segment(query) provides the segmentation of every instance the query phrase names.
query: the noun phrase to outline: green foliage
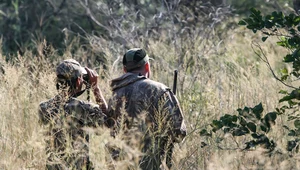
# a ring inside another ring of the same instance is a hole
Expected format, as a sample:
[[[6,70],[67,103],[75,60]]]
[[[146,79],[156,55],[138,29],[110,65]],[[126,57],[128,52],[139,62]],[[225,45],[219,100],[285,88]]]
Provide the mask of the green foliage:
[[[263,17],[260,11],[253,8],[252,7],[250,17],[244,19],[239,22],[239,25],[244,25],[255,33],[260,30],[264,35],[264,37],[262,37],[262,41],[266,41],[269,36],[275,36],[279,37],[279,42],[278,40],[277,45],[288,49],[293,53],[286,54],[283,59],[284,63],[291,64],[293,69],[289,72],[285,69],[283,73],[283,77],[281,78],[283,81],[288,79],[290,75],[296,78],[296,79],[300,78],[300,59],[299,61],[300,53],[299,54],[300,46],[300,24],[299,26],[300,20],[300,16],[296,14],[283,15],[283,12],[273,12],[270,14]]]
[[[27,50],[35,50],[37,45],[45,39],[48,44],[54,47],[60,55],[67,51],[71,42],[75,39],[79,38],[80,43],[89,55],[101,58],[98,54],[104,42],[111,42],[112,50],[117,52],[116,48],[129,48],[135,46],[145,46],[152,40],[158,40],[163,41],[168,44],[174,44],[174,47],[184,46],[178,43],[190,41],[186,46],[190,48],[198,36],[202,36],[202,31],[208,29],[207,25],[214,27],[232,13],[229,7],[216,8],[210,4],[195,0],[189,1],[168,1],[148,0],[138,1],[106,0],[102,1],[92,0],[86,1],[80,0],[76,1],[70,0],[7,0],[0,2],[0,32],[3,42],[3,49],[4,54],[17,54],[18,52],[22,54]],[[185,50],[178,49],[179,55],[184,56]],[[181,57],[177,62],[182,62],[184,57]],[[76,49],[69,50],[74,54]],[[194,39],[189,37],[193,36],[197,37]],[[199,9],[202,11],[200,14]]]
[[[282,12],[273,12],[269,15],[263,16],[259,10],[252,8],[250,16],[240,21],[239,24],[245,26],[256,34],[258,30],[263,34],[262,41],[266,41],[268,37],[276,37],[280,40],[277,43],[277,45],[287,49],[291,52],[283,56],[283,62],[290,66],[290,70],[286,68],[281,69],[282,77],[277,79],[286,85],[288,87],[293,89],[291,90],[281,90],[280,93],[285,95],[278,102],[284,104],[280,107],[276,108],[276,112],[272,112],[267,114],[264,119],[265,125],[262,129],[263,131],[267,132],[270,124],[274,123],[277,115],[282,115],[287,116],[288,119],[294,127],[286,126],[283,127],[288,131],[287,135],[293,138],[288,141],[286,149],[289,151],[294,151],[298,152],[299,148],[300,134],[300,121],[299,112],[298,108],[300,103],[300,88],[287,84],[288,80],[299,79],[300,77],[300,33],[300,16],[294,13],[286,15]]]
[[[80,37],[80,42],[86,46],[86,50],[94,56],[97,51],[92,50],[96,39],[103,39],[114,42],[125,47],[139,39],[148,39],[146,38],[160,39],[171,30],[173,31],[166,40],[166,43],[174,42],[176,37],[187,34],[195,36],[200,33],[196,29],[202,30],[208,25],[214,26],[222,21],[232,13],[232,8],[237,9],[236,12],[241,14],[248,10],[248,7],[278,8],[288,1],[268,2],[261,0],[242,0],[238,1],[234,0],[224,1],[213,0],[205,1],[190,0],[176,1],[169,1],[147,0],[139,1],[135,0],[131,1],[124,1],[118,0],[112,1],[108,0],[100,1],[92,0],[88,1],[58,0],[5,0],[0,2],[0,32],[3,39],[3,52],[7,54],[20,52],[22,55],[28,49],[33,50],[38,42],[45,40],[62,54],[68,46],[67,42],[74,37]],[[230,5],[234,8],[223,6]],[[291,5],[291,0],[287,2]]]
[[[244,107],[242,110],[241,108],[237,109],[238,113],[237,115],[232,115],[226,114],[218,120],[213,120],[210,125],[212,129],[211,131],[206,129],[202,129],[200,135],[205,136],[210,136],[214,133],[221,130],[225,133],[231,134],[233,137],[240,136],[249,136],[251,140],[245,142],[246,147],[243,149],[249,149],[260,145],[266,148],[266,149],[273,150],[276,145],[274,141],[268,138],[267,134],[271,129],[274,124],[278,114],[277,112],[271,112],[263,115],[263,107],[261,103],[252,108],[250,107]]]

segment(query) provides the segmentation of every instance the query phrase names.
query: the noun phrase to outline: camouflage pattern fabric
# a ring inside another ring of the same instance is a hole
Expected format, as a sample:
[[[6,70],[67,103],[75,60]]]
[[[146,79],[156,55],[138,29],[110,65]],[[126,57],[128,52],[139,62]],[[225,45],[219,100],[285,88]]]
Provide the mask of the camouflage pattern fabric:
[[[122,131],[123,139],[127,140],[128,144],[134,147],[140,146],[138,148],[145,154],[140,159],[139,163],[141,169],[159,169],[162,160],[165,156],[167,147],[170,142],[180,142],[186,135],[186,127],[184,123],[184,119],[176,97],[170,90],[170,89],[161,83],[151,80],[137,74],[131,73],[127,73],[116,79],[112,80],[111,85],[113,92],[113,96],[109,101],[106,125],[112,129],[112,135],[115,136]],[[113,157],[117,157],[114,154]]]
[[[88,143],[89,141],[87,133],[84,130],[85,127],[95,127],[103,124],[105,115],[102,112],[98,105],[79,100],[75,98],[64,98],[58,95],[53,98],[45,102],[40,103],[39,108],[39,118],[41,124],[48,126],[49,130],[47,134],[47,146],[46,151],[48,159],[46,169],[92,169],[89,159],[88,152],[89,154]]]

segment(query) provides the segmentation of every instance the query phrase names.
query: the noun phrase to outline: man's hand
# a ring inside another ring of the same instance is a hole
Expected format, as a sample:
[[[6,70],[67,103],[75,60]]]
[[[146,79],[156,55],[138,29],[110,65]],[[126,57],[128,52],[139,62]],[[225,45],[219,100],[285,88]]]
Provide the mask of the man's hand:
[[[98,85],[98,76],[99,76],[97,72],[87,67],[85,67],[85,71],[86,70],[89,77],[89,82],[87,83],[90,83],[93,88]]]
[[[93,70],[86,67],[85,68],[89,77],[89,83],[90,83],[96,100],[97,104],[101,107],[102,113],[104,113],[105,114],[107,110],[107,104],[98,85],[98,76],[99,76],[96,71]]]

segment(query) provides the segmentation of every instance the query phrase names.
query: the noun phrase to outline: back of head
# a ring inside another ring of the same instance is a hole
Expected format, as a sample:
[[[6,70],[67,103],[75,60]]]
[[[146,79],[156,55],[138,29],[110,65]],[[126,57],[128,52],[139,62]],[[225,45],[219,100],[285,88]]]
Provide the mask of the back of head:
[[[71,88],[75,88],[77,78],[81,76],[82,75],[87,74],[86,70],[75,60],[73,59],[68,59],[63,61],[56,67],[57,85],[57,89],[71,87]]]
[[[146,51],[140,48],[134,48],[129,50],[124,54],[123,59],[123,65],[127,72],[129,72],[140,68],[146,64],[149,60],[149,58],[147,54],[146,55]]]

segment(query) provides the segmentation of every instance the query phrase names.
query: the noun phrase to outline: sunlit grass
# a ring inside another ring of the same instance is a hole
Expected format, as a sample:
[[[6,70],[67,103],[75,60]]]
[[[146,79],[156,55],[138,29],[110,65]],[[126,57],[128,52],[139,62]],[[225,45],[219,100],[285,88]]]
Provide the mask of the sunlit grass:
[[[251,42],[256,39],[253,35],[245,30],[236,29],[219,44],[211,47],[215,49],[204,48],[201,39],[197,39],[179,56],[178,49],[161,41],[149,42],[147,50],[150,55],[155,60],[151,61],[152,71],[152,79],[162,82],[172,88],[174,69],[178,69],[179,73],[177,97],[181,103],[189,133],[183,143],[175,145],[174,158],[174,169],[231,169],[297,169],[299,165],[299,155],[293,158],[282,155],[267,156],[260,149],[251,151],[240,151],[245,137],[235,138],[226,135],[225,141],[217,142],[218,136],[224,134],[217,134],[210,138],[200,136],[200,130],[207,127],[211,121],[225,114],[235,114],[237,108],[248,106],[254,106],[261,101],[266,111],[273,111],[278,104],[279,97],[278,92],[283,86],[276,82],[265,65],[255,55],[251,48]],[[5,56],[1,56],[1,63],[4,64],[5,74],[1,74],[0,89],[0,169],[41,169],[45,166],[46,156],[44,150],[43,129],[38,122],[37,110],[39,103],[52,97],[56,94],[54,82],[54,67],[60,60],[71,57],[75,58],[85,65],[91,65],[91,67],[99,67],[99,74],[103,76],[100,80],[100,86],[107,100],[111,94],[109,84],[110,80],[122,74],[121,64],[112,64],[125,52],[120,48],[116,48],[113,52],[110,42],[96,50],[104,52],[107,58],[108,69],[101,68],[102,65],[94,65],[87,55],[80,47],[72,56],[71,45],[63,56],[56,56],[53,62],[42,56],[35,56],[29,51],[22,56],[12,64],[4,62]],[[99,127],[92,135],[90,146],[91,159],[97,169],[108,169],[106,159],[105,144],[111,140],[108,129]],[[284,51],[267,43],[262,44],[274,69],[278,68],[281,55]],[[280,117],[274,128],[269,135],[279,142],[279,147],[284,147],[285,140],[281,137],[284,132],[280,129],[286,120]],[[118,170],[131,162],[123,161],[116,164]],[[137,156],[138,152],[131,150],[131,157]],[[177,63],[178,59],[184,54],[182,63]],[[208,143],[207,147],[201,147],[203,142]],[[211,40],[205,40],[209,43],[214,44]],[[79,46],[76,41],[72,44]],[[80,98],[85,99],[86,95]],[[116,142],[123,143],[117,140]]]

